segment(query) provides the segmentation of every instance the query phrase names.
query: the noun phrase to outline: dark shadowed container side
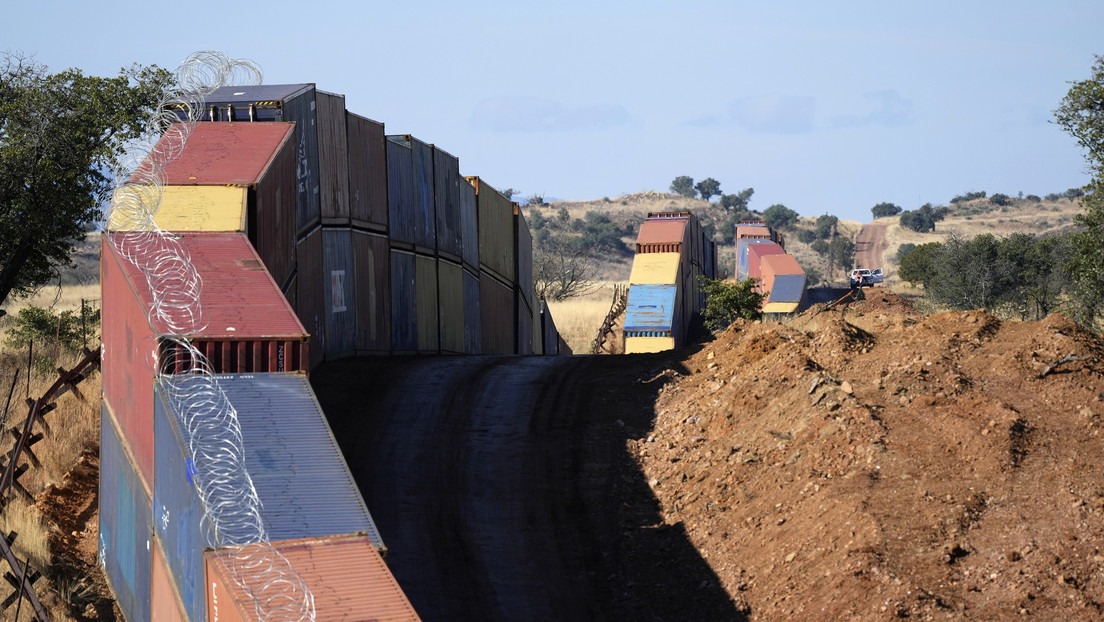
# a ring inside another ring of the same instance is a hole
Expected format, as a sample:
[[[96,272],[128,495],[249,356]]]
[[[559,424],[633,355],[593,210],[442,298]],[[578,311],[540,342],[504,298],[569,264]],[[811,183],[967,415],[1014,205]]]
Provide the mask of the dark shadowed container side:
[[[543,316],[541,308],[542,301],[538,300],[536,306],[530,311],[530,338],[531,354],[538,355],[545,355],[544,344],[544,337]]]
[[[513,208],[515,223],[515,254],[517,263],[516,274],[516,283],[518,291],[527,306],[531,309],[535,309],[535,289],[533,277],[533,239],[523,214],[518,204],[514,203]],[[535,317],[530,312],[530,318]]]
[[[391,286],[391,348],[396,353],[414,353],[418,347],[418,317],[415,255],[411,252],[392,248],[390,254]]]
[[[390,261],[388,239],[384,236],[353,230],[352,234],[356,305],[356,349],[358,353],[385,353],[391,350],[390,318],[391,314]]]
[[[298,284],[297,273],[293,273],[286,286],[282,288],[284,297],[294,311],[297,307],[297,290]]]
[[[318,620],[385,620],[391,622],[415,622],[420,619],[384,561],[366,537],[353,535],[313,539],[282,540],[270,543],[274,551],[284,558],[312,595]],[[247,577],[244,585],[234,574],[231,555],[257,556],[250,550],[258,545],[247,545],[239,550],[230,548],[205,553],[209,620],[221,622],[262,622],[257,616],[253,595],[262,591],[277,598],[281,595],[278,586],[254,584]]]
[[[153,536],[151,550],[152,554],[150,584],[151,599],[150,608],[150,620],[160,622],[188,622],[183,603],[174,583],[161,543],[157,538]]]
[[[384,124],[347,111],[346,118],[348,138],[348,163],[350,215],[353,226],[378,232],[387,232],[388,223],[387,163],[385,149],[385,140]]]
[[[758,279],[762,278],[762,258],[766,256],[778,254],[785,254],[784,248],[775,243],[770,242],[763,244],[751,244],[748,248],[748,277]]]
[[[703,276],[710,279],[717,279],[716,268],[716,244],[711,240],[706,239],[704,243],[703,250],[704,257],[703,270]]]
[[[326,348],[325,312],[326,308],[324,299],[326,290],[323,280],[327,277],[324,270],[322,251],[322,229],[318,228],[297,243],[297,303],[296,312],[302,324],[311,337],[310,368],[314,368],[324,360]]]
[[[99,557],[117,602],[128,620],[150,620],[150,590],[152,514],[150,490],[137,471],[131,455],[106,402],[102,402],[101,415],[99,503]]]
[[[418,351],[422,353],[435,353],[440,351],[439,310],[437,262],[435,258],[417,254],[415,263],[416,275],[416,299],[417,337]]]
[[[353,259],[351,230],[344,228],[340,229],[322,228],[323,251],[326,352],[325,358],[328,360],[355,355],[356,347],[356,299],[355,290],[356,280]]]
[[[465,268],[473,273],[478,273],[479,267],[479,234],[478,211],[475,188],[464,179],[458,180],[461,220],[462,257]]]
[[[540,306],[541,346],[541,353],[545,355],[555,355],[559,354],[558,348],[559,344],[559,335],[552,314],[545,301],[543,300],[539,301]]]
[[[480,269],[489,272],[512,287],[516,284],[515,229],[513,218],[513,203],[479,177],[467,177],[468,181],[476,190],[478,214],[479,255]]]
[[[434,191],[434,163],[432,146],[410,135],[404,136],[411,149],[413,166],[413,201],[415,213],[415,248],[422,254],[435,255],[437,246],[436,237],[437,224]]]
[[[484,270],[480,273],[482,344],[482,353],[487,354],[515,354],[516,334],[516,321],[515,296],[512,288]]]
[[[459,354],[465,352],[465,300],[463,270],[459,264],[440,257],[437,264],[438,274],[440,349],[442,353],[454,353]]]
[[[318,141],[320,205],[322,223],[326,225],[349,226],[350,220],[348,158],[348,150],[345,103],[345,96],[316,90],[316,109]]]
[[[464,303],[464,352],[468,354],[483,354],[482,339],[482,316],[480,308],[481,301],[480,288],[480,280],[478,274],[474,274],[465,269],[463,273]]]
[[[416,211],[414,201],[414,181],[413,154],[409,143],[401,136],[388,136],[386,143],[387,186],[388,206],[388,230],[392,247],[401,246],[413,250],[416,233]]]
[[[457,263],[461,262],[462,246],[462,228],[459,189],[460,179],[458,158],[433,145],[434,175],[434,192],[436,217],[437,249],[440,256]]]
[[[286,287],[295,272],[296,211],[296,195],[295,188],[296,162],[292,131],[288,131],[288,138],[276,153],[264,176],[254,187],[254,196],[250,202],[248,215],[250,240],[254,241],[258,253],[278,285]]]

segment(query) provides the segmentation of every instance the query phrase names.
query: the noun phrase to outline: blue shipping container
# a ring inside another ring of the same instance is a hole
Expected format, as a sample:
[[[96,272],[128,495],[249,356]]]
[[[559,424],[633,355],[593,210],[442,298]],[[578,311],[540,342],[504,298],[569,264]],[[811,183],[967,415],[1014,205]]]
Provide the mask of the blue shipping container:
[[[353,260],[351,230],[346,228],[322,228],[323,275],[325,320],[325,338],[324,343],[326,360],[333,360],[337,358],[354,355],[356,348],[356,299],[355,292],[356,278]]]
[[[413,157],[410,145],[398,137],[388,137],[386,144],[387,188],[388,204],[389,234],[392,241],[413,246],[415,238],[415,223]]]
[[[768,302],[800,302],[804,296],[806,277],[803,273],[799,275],[776,275],[773,284],[773,288],[770,293]]]
[[[770,239],[762,238],[742,238],[737,240],[737,270],[736,277],[738,281],[748,280],[749,276],[749,266],[748,261],[749,255],[748,250],[749,246],[761,244],[775,244]]]
[[[415,257],[413,253],[392,249],[390,257],[391,313],[391,325],[392,329],[391,346],[393,351],[411,353],[417,350],[418,342],[417,320],[416,273]]]
[[[479,249],[478,208],[475,187],[462,178],[459,182],[459,200],[460,204],[462,257],[465,267],[473,273],[478,273],[480,260]]]
[[[459,163],[456,157],[433,145],[434,185],[437,248],[440,255],[456,262],[460,262],[462,253],[462,225],[461,220]],[[465,180],[464,185],[471,187]]]
[[[624,329],[628,337],[631,332],[635,336],[672,336],[676,332],[677,316],[676,311],[677,285],[651,285],[645,284],[630,286],[625,318]]]

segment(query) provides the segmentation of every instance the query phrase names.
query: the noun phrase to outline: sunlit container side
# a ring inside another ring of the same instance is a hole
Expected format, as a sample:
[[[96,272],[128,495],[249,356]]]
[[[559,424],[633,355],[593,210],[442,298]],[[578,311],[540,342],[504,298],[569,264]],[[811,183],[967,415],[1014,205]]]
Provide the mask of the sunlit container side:
[[[761,245],[770,245],[775,244],[768,238],[737,238],[736,255],[736,277],[738,281],[743,281],[750,278],[749,269],[749,249],[754,246]]]
[[[180,594],[177,590],[160,541],[154,536],[151,544],[152,556],[150,583],[151,587],[150,618],[151,622],[189,622]]]
[[[475,188],[478,212],[479,257],[480,269],[488,272],[512,287],[516,285],[515,226],[513,218],[513,203],[508,199],[479,177],[467,177],[468,182]]]
[[[150,620],[150,591],[152,516],[151,491],[137,470],[133,459],[106,402],[102,402],[101,415],[99,505],[99,558],[118,605],[128,620]]]
[[[687,218],[649,218],[642,222],[638,234],[636,244],[636,250],[637,254],[652,253],[683,253],[683,246],[687,241]]]
[[[311,336],[312,344],[309,366],[311,370],[323,362],[325,356],[328,336],[326,332],[326,287],[324,280],[328,278],[323,262],[323,237],[321,228],[317,228],[297,243],[297,305],[295,310],[302,324]]]
[[[325,351],[327,360],[355,355],[357,338],[356,313],[356,276],[354,267],[351,230],[344,228],[340,229],[322,228],[323,251],[325,318]]]
[[[458,158],[433,145],[434,175],[434,189],[436,220],[437,252],[440,256],[457,263],[461,262],[462,250],[462,233],[461,210],[459,191],[460,179]]]
[[[804,271],[790,254],[765,256],[762,260],[762,269],[763,279],[761,290],[770,293],[763,306],[763,313],[791,313],[796,312],[804,299],[806,279]]]
[[[753,244],[748,247],[748,274],[749,278],[762,279],[762,261],[764,257],[772,255],[780,255],[785,254],[784,248],[775,243],[768,243],[764,244]]]
[[[624,326],[625,354],[655,352],[671,349],[680,345],[682,340],[680,309],[681,301],[678,295],[679,286],[673,285],[658,285],[643,284],[630,286]]]
[[[466,323],[465,312],[465,300],[463,270],[459,264],[440,257],[437,264],[438,274],[440,350],[443,353],[465,353],[465,327]]]
[[[235,472],[217,485],[243,489],[251,483],[260,504],[260,516],[270,540],[325,537],[333,535],[362,534],[382,553],[386,549],[305,375],[298,374],[215,375],[217,385],[236,414],[241,433],[241,449],[249,482]],[[163,476],[154,485],[155,534],[162,545],[171,575],[191,620],[207,620],[204,551],[212,542],[199,495],[194,475],[203,472],[203,464],[195,462],[222,448],[203,445],[203,437],[191,437],[188,429],[180,424],[178,407],[169,395],[206,384],[206,379],[194,376],[176,376],[171,391],[164,380],[158,387],[155,418],[158,467]],[[248,537],[251,531],[234,532],[234,523],[227,520],[227,531],[219,535],[225,542]]]
[[[559,354],[559,346],[560,338],[551,311],[544,300],[539,300],[540,312],[540,318],[542,350],[542,354],[547,355],[555,355]]]
[[[356,313],[356,353],[385,353],[391,350],[390,319],[391,315],[390,254],[387,237],[353,230],[352,238],[355,279]]]
[[[629,280],[629,284],[668,284],[673,285],[679,282],[680,270],[682,265],[680,253],[674,252],[664,253],[644,253],[638,254],[634,257]]]
[[[343,95],[316,90],[316,113],[318,141],[320,205],[322,224],[327,225],[350,226],[350,218],[348,156],[348,141],[346,121],[345,99]]]
[[[384,124],[347,111],[346,118],[348,141],[348,166],[350,217],[353,226],[377,232],[386,233],[388,228],[388,207],[386,145]]]
[[[435,353],[440,351],[439,306],[437,259],[422,255],[416,255],[415,262],[416,313],[417,321],[417,348],[420,353]]]
[[[416,621],[421,620],[384,561],[367,538],[360,536],[338,536],[322,539],[281,540],[271,543],[272,549],[286,560],[312,595],[317,620],[341,620]],[[280,586],[262,585],[248,575],[239,578],[232,566],[232,555],[250,556],[257,545],[249,545],[237,550],[207,551],[205,555],[209,622],[265,622],[257,616],[254,594],[263,593],[280,598]]]
[[[294,139],[294,123],[269,123],[201,123],[191,126],[183,151],[178,151],[183,126],[174,126],[167,131],[146,161],[161,166],[164,196],[153,219],[162,231],[237,231],[246,233],[277,283],[283,287],[294,270],[296,230],[296,153]],[[234,197],[213,199],[239,190],[244,198],[240,202]],[[202,190],[184,191],[184,197],[176,186],[202,186]],[[204,205],[206,197],[212,199],[209,205]]]
[[[416,212],[414,194],[414,173],[413,154],[410,144],[401,136],[388,136],[385,144],[386,150],[388,213],[388,231],[392,246],[413,250],[416,236]]]
[[[414,243],[416,251],[429,255],[436,255],[436,237],[437,224],[434,191],[434,162],[432,146],[408,134],[396,137],[388,136],[389,140],[397,141],[409,147],[411,151],[412,173],[412,199],[414,226]]]
[[[515,224],[515,251],[517,264],[516,271],[516,287],[525,304],[530,310],[535,309],[535,287],[533,273],[533,239],[525,218],[518,204],[514,202],[513,209]],[[530,312],[530,319],[535,316]]]
[[[475,187],[463,179],[458,180],[461,223],[462,252],[463,266],[474,274],[478,273],[480,260],[479,251],[479,235],[478,212]]]
[[[391,347],[394,352],[404,354],[414,353],[418,348],[418,331],[417,274],[415,257],[412,252],[392,248],[390,253],[391,287]]]
[[[464,269],[462,274],[464,294],[464,353],[469,354],[483,354],[482,339],[482,324],[480,282],[479,276]]]
[[[197,111],[199,120],[244,122],[265,121],[295,122],[295,131],[293,142],[296,147],[296,229],[300,238],[318,223],[320,217],[318,133],[315,88],[313,83],[306,84],[233,86],[221,87],[210,93]]]
[[[480,290],[481,300],[480,304],[482,335],[482,353],[487,354],[513,354],[516,350],[516,321],[515,298],[513,289],[484,270],[480,275]]]

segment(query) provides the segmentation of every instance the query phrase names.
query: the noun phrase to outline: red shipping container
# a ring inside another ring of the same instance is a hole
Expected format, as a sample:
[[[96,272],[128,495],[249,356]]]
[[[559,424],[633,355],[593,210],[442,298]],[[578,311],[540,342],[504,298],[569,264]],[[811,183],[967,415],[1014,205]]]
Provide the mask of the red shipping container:
[[[682,252],[687,234],[687,219],[677,218],[664,218],[662,219],[647,219],[641,225],[636,244],[637,253]]]
[[[150,610],[152,622],[188,622],[184,607],[171,575],[164,553],[161,549],[161,543],[156,537],[152,536],[151,550],[152,548],[151,583],[151,597]]]
[[[761,260],[765,256],[779,254],[785,254],[784,248],[774,243],[768,243],[766,244],[756,244],[748,246],[748,273],[749,277],[758,279],[762,278]]]

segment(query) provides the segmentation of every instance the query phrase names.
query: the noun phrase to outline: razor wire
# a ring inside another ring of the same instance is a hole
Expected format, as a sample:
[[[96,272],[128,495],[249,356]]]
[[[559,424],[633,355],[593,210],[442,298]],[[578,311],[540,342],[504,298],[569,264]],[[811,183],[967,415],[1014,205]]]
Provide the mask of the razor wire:
[[[165,167],[183,153],[189,134],[202,114],[208,96],[222,85],[261,84],[261,70],[251,61],[232,59],[217,51],[199,51],[186,58],[175,73],[175,86],[165,90],[139,138],[129,142],[114,171],[115,184],[105,222],[106,237],[119,254],[143,274],[153,298],[149,314],[150,326],[169,347],[153,352],[152,365],[167,391],[171,410],[181,427],[194,471],[193,481],[204,512],[200,527],[226,564],[234,581],[253,598],[255,612],[260,620],[315,620],[313,593],[284,556],[268,541],[261,501],[246,467],[244,443],[237,413],[220,385],[207,358],[185,337],[202,331],[208,325],[201,301],[203,281],[177,235],[159,230],[154,218],[163,196]]]

